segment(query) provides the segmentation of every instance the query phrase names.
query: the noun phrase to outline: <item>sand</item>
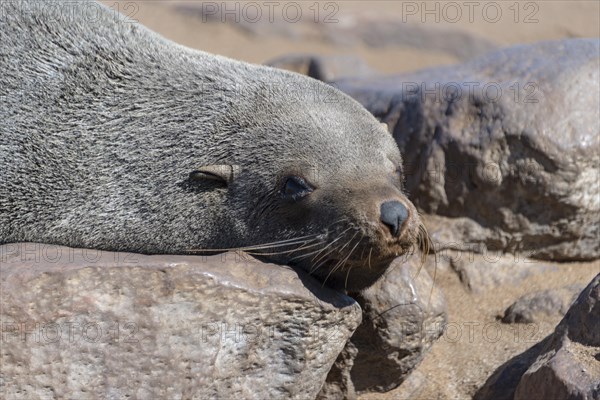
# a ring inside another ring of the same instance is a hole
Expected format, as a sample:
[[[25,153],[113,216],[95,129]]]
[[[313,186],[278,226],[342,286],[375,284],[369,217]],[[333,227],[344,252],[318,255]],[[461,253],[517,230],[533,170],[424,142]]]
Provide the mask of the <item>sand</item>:
[[[388,19],[401,24],[434,31],[466,32],[500,46],[571,37],[600,37],[600,2],[595,1],[557,1],[519,2],[517,7],[513,1],[477,2],[478,6],[454,8],[448,7],[446,2],[428,2],[423,6],[421,1],[355,1],[335,2],[337,9],[329,8],[325,10],[326,1],[319,3],[320,12],[317,20],[324,24],[344,27],[357,18]],[[219,5],[223,2],[173,1],[148,1],[124,2],[104,1],[113,9],[132,14],[136,20],[176,42],[189,47],[254,63],[263,63],[278,56],[294,53],[333,54],[352,54],[362,57],[375,70],[385,73],[396,73],[432,66],[450,64],[462,61],[446,53],[421,47],[391,46],[374,47],[362,43],[346,45],[324,41],[317,37],[296,39],[275,35],[251,35],[229,23],[213,22],[204,22],[198,13],[176,11],[178,7],[198,8],[210,3]],[[303,8],[303,16],[314,19],[313,1],[300,2]],[[268,23],[268,8],[261,7],[264,16],[260,21]],[[280,8],[274,8],[274,16],[280,20],[283,11],[277,12]],[[426,10],[435,10],[436,4],[439,12],[427,15]],[[241,10],[240,14],[250,17],[250,11],[244,14]],[[339,22],[328,22],[332,18]],[[415,12],[410,6],[418,7]],[[334,11],[333,17],[326,18]],[[453,2],[460,5],[466,2]],[[501,15],[495,14],[498,9]]]

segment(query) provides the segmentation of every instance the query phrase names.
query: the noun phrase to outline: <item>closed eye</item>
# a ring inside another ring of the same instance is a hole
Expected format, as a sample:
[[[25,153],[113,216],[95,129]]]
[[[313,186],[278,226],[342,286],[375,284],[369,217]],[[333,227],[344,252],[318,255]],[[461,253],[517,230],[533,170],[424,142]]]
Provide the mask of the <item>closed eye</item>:
[[[311,193],[314,189],[311,185],[307,183],[304,179],[298,176],[290,176],[285,179],[281,191],[282,197],[293,200],[298,200],[306,196]]]

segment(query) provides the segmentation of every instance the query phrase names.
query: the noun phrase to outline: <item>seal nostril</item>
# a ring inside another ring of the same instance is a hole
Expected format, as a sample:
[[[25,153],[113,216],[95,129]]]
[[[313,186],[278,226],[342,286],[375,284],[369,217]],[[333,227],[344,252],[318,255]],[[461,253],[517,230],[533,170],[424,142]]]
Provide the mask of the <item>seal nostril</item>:
[[[393,236],[398,236],[401,228],[404,222],[408,217],[408,210],[401,202],[397,201],[389,201],[382,204],[380,210],[381,216],[381,220],[384,224],[388,226]]]

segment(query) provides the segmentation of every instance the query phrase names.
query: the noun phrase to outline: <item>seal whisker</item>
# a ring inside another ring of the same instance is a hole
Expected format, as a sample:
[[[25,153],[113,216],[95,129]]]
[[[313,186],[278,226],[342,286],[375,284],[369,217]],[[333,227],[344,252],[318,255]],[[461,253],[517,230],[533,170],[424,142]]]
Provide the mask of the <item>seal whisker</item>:
[[[309,245],[302,246],[298,248],[289,250],[286,250],[278,252],[264,253],[254,253],[257,255],[273,255],[282,254],[293,253],[304,249],[311,248],[317,246],[322,245],[323,241]],[[302,242],[305,244],[310,243],[310,241],[306,242]]]
[[[316,261],[314,266],[311,268],[310,272],[311,274],[332,259],[328,256],[338,249],[334,246],[327,252],[320,256],[318,260]],[[335,241],[337,241],[343,237],[339,236]],[[334,243],[332,242],[326,247],[330,247],[328,246]]]
[[[328,246],[326,246],[322,248],[317,250],[312,251],[308,253],[296,256],[290,259],[289,261],[294,261],[302,259],[312,255],[318,255]],[[323,244],[323,242],[318,243],[321,244]]]
[[[414,278],[416,278],[425,264],[430,250],[432,248],[431,244],[431,240],[429,235],[424,224],[420,223],[418,227],[417,241],[417,245],[421,253],[421,258],[419,267],[416,274]]]
[[[348,228],[341,233],[339,235],[336,239],[332,241],[326,246],[322,249],[324,250],[333,245],[343,237],[343,234],[350,230],[352,228]],[[315,260],[310,260],[316,262],[314,263],[319,263],[323,257],[325,257],[333,251],[335,250],[335,245],[332,249],[317,259],[317,256],[313,257]]]
[[[418,246],[421,251],[421,258],[419,267],[413,279],[416,279],[424,266],[427,260],[430,250],[434,249],[434,269],[432,279],[432,285],[429,294],[427,303],[427,307],[429,307],[433,293],[437,272],[437,255],[430,236],[424,224],[421,222],[418,227],[418,237],[417,235]]]
[[[311,275],[318,270],[318,269],[329,261],[329,258],[325,258],[324,260],[319,263],[313,266],[309,271],[309,275]]]
[[[346,217],[344,217],[328,225],[327,228],[330,228],[336,225],[337,224],[345,222],[347,222],[350,220]]]
[[[185,250],[191,252],[201,252],[238,251],[257,250],[270,248],[287,246],[296,244],[300,244],[305,243],[307,238],[313,238],[310,240],[313,240],[320,236],[319,234],[314,234],[273,242],[267,243],[241,247],[223,248],[199,249],[191,249]]]
[[[338,262],[334,268],[334,270],[338,268],[341,268],[344,264],[349,258],[360,243],[360,241],[359,239],[354,247],[353,247],[345,258],[339,262]],[[362,240],[362,237],[361,238]]]
[[[311,272],[316,270],[325,263],[331,260],[331,257],[327,257],[330,255],[334,252],[337,251],[339,252],[341,250],[334,246],[325,254],[318,259],[320,260],[322,259],[323,261],[318,263],[318,267],[316,267],[313,269],[311,269]],[[341,237],[337,239],[341,239]]]
[[[331,259],[326,257],[327,256],[337,250],[341,252],[341,249],[337,249],[334,245],[329,251],[319,258],[319,262],[318,260],[316,266],[312,268],[311,269],[309,273],[311,273],[311,274]],[[344,233],[351,229],[352,228],[348,228],[338,236],[335,240],[331,242],[328,246],[333,244],[341,239],[342,239]],[[343,249],[348,243],[341,248]],[[351,238],[349,242],[352,240]]]
[[[424,224],[420,222],[419,227],[419,231],[423,244],[423,245],[422,249],[424,258],[426,258],[432,248],[432,241],[430,236]],[[425,262],[424,260],[423,263]]]
[[[365,250],[366,252],[366,247],[364,246],[362,246],[361,252],[359,258],[358,256],[358,260],[360,260],[361,264],[365,261],[366,261],[366,258],[364,256]],[[361,237],[358,242],[358,244],[362,243],[365,238],[365,234],[363,233],[362,232]],[[371,249],[370,245],[369,248]]]
[[[344,233],[350,229],[349,227],[348,229],[343,232],[342,234],[325,246],[322,250],[322,251],[332,246],[333,246],[333,250],[335,249],[335,245],[334,247],[333,245],[343,237],[343,233]],[[311,261],[317,262],[320,261],[320,256],[319,259],[315,259],[318,257],[316,256],[315,255]],[[324,254],[326,255],[330,252],[326,253]]]
[[[245,248],[253,247],[258,246],[264,246],[274,244],[286,243],[291,241],[304,240],[313,239],[320,236],[320,234],[308,234],[310,235],[305,235],[281,240],[253,245],[249,246],[245,246]]]
[[[278,241],[259,244],[251,246],[247,246],[240,248],[243,249],[253,249],[265,246],[269,246],[271,247],[274,245],[285,245],[290,243],[288,242],[293,242],[301,240],[306,240],[308,239],[313,240],[319,236],[319,234],[310,234],[312,235],[308,235],[287,239]]]
[[[350,240],[347,241],[345,245],[340,248],[339,250],[340,254],[344,249],[345,248],[351,243],[359,232],[355,232],[355,233]]]
[[[304,245],[312,241],[300,241],[298,242],[293,242],[280,245],[268,246],[252,248],[249,249],[245,248],[236,249],[236,251],[243,251],[248,253],[252,251],[258,253],[256,254],[261,254],[265,255],[270,254],[282,254],[302,249],[302,247],[297,249],[289,250],[285,250],[269,253],[261,253],[260,250],[267,250],[279,247],[285,247],[297,245]]]
[[[325,279],[323,283],[323,285],[324,285],[331,274],[336,272],[337,271],[341,268],[342,268],[345,263],[351,255],[360,242],[358,242],[352,249],[345,258],[339,261],[336,264],[331,270]],[[348,274],[347,274],[344,288],[347,288],[347,284]],[[351,268],[350,266],[349,271]]]
[[[364,237],[364,235],[363,234],[359,240],[358,240],[356,244],[349,253],[344,260],[342,264],[343,265],[349,258],[360,243]],[[352,268],[352,266],[351,265],[348,269],[346,276],[344,287],[346,289],[347,289],[347,285],[349,274]]]
[[[322,248],[317,252],[313,256],[310,261],[312,263],[314,263],[316,258],[321,256],[323,253],[323,251],[327,249],[331,244],[330,242],[329,244],[328,244]]]
[[[347,289],[348,278],[351,270],[352,268],[353,267],[349,267],[346,275],[344,286],[345,289]]]
[[[368,257],[369,256],[365,257],[365,253],[369,248],[369,255],[372,250],[372,245],[368,242],[364,245],[360,247],[362,247],[359,258],[358,256],[358,260],[362,263],[361,264],[368,261]],[[359,240],[359,243],[363,243],[363,240],[367,237],[368,239],[368,237],[363,231]]]
[[[341,259],[330,271],[323,282],[323,286],[325,284],[327,280],[331,275],[333,273],[337,271],[347,260],[358,245],[360,243],[360,239],[357,243],[345,258]],[[351,243],[359,232],[355,232],[355,233],[352,237],[343,247],[339,249],[340,253],[341,253],[343,249]]]

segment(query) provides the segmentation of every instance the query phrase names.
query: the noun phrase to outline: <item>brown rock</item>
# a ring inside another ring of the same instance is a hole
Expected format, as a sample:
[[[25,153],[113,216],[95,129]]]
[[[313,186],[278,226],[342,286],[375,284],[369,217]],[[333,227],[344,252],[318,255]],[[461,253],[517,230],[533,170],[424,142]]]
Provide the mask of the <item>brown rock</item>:
[[[550,398],[596,400],[600,398],[600,275],[599,273],[580,295],[556,329],[550,341],[530,367],[523,375],[515,391],[515,400],[521,400],[530,399],[536,396],[540,398]]]
[[[462,282],[466,288],[475,293],[481,294],[492,288],[502,285],[517,285],[528,277],[533,275],[556,270],[556,266],[550,263],[544,261],[528,259],[520,259],[516,258],[512,255],[495,252],[491,252],[481,249],[481,253],[473,253],[457,251],[450,251],[447,249],[437,255],[441,258],[448,257],[451,266],[458,274]]]
[[[501,320],[505,323],[535,323],[540,321],[541,319],[556,315],[563,316],[574,301],[584,288],[581,284],[574,284],[563,287],[534,292],[523,296],[516,300],[510,307],[506,309]]]
[[[261,263],[247,256],[242,258],[230,253],[209,257],[177,256],[151,256],[123,253],[112,253],[36,244],[0,245],[2,349],[0,367],[3,398],[243,398],[315,398],[332,365],[361,318],[360,308],[353,300],[285,267]]]
[[[518,400],[541,399],[567,399],[596,400],[600,399],[600,274],[598,274],[582,292],[552,334],[530,349],[501,366],[488,380],[475,396],[476,400],[497,399],[513,399]]]
[[[485,245],[490,251],[522,253],[523,257],[550,260],[592,260],[600,257],[600,220],[600,157],[598,153],[600,133],[600,47],[598,39],[572,39],[511,47],[483,56],[463,65],[435,68],[398,76],[346,79],[334,82],[335,86],[348,93],[389,126],[404,156],[407,190],[416,206],[424,213],[439,216],[438,230],[439,236],[451,238],[451,242]]]
[[[368,289],[354,296],[363,309],[363,321],[350,340],[330,372],[320,397],[329,399],[336,398],[353,398],[355,394],[371,392],[386,392],[400,385],[419,363],[434,341],[441,336],[447,317],[447,307],[443,295],[435,286],[425,268],[420,265],[420,257],[412,256],[408,261],[404,258],[397,258],[384,278]],[[427,263],[434,263],[433,257],[429,257]]]

